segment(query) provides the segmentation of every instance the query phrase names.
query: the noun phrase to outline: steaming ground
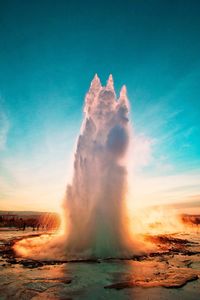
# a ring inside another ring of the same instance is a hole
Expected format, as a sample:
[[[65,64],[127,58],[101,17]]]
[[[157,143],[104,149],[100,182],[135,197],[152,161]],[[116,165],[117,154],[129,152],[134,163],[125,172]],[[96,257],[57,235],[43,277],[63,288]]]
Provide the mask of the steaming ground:
[[[161,300],[175,300],[179,299],[184,300],[199,300],[200,279],[200,239],[197,226],[191,228],[185,233],[150,235],[146,235],[145,239],[156,245],[158,251],[145,255],[135,255],[130,259],[101,259],[62,261],[58,259],[47,260],[37,259],[29,259],[22,256],[17,256],[12,247],[16,240],[27,241],[27,236],[37,235],[42,233],[29,231],[25,232],[21,231],[1,231],[0,236],[0,299],[27,299],[72,299],[76,300],[89,299],[95,299],[99,300],[108,299],[114,299]]]
[[[74,156],[73,176],[72,183],[67,186],[66,198],[64,202],[65,226],[64,235],[55,238],[50,240],[43,237],[20,242],[14,247],[18,254],[31,257],[40,257],[44,258],[61,257],[89,258],[94,257],[98,258],[117,257],[130,257],[135,253],[142,253],[147,246],[130,231],[130,219],[126,207],[127,189],[128,191],[127,153],[131,128],[128,120],[129,106],[125,86],[122,87],[119,98],[117,99],[114,88],[112,76],[111,74],[105,87],[101,86],[99,78],[95,75],[85,99],[84,113],[84,117]]]

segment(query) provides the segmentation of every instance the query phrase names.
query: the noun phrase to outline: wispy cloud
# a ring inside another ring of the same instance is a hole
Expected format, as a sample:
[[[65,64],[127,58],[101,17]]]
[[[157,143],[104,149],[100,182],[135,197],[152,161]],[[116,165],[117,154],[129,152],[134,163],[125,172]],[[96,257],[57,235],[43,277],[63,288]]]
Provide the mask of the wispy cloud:
[[[134,186],[132,186],[132,193],[131,197],[134,201],[133,205],[142,205],[146,206],[154,204],[158,204],[160,205],[168,203],[175,203],[187,201],[191,201],[193,196],[200,194],[200,188],[199,184],[200,180],[200,170],[195,170],[195,171],[173,174],[175,175],[157,176],[151,177],[142,175],[141,173],[140,177],[138,174],[133,178]]]
[[[31,210],[40,210],[59,211],[65,191],[68,178],[70,179],[70,171],[68,157],[66,153],[67,147],[66,142],[61,143],[64,138],[62,134],[60,136],[58,133],[56,137],[49,136],[47,139],[43,138],[43,143],[34,149],[33,152],[25,154],[17,153],[14,155],[10,155],[4,156],[2,162],[0,158],[1,167],[0,168],[0,210],[22,210],[26,209]]]
[[[10,127],[10,123],[8,118],[6,114],[0,106],[0,151],[5,149],[7,140],[8,134]]]

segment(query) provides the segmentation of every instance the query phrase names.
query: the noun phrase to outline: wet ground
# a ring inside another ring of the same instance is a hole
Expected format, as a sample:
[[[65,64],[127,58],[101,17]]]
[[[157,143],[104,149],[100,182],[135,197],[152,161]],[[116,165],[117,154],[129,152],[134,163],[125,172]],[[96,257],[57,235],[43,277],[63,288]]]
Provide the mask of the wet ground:
[[[0,231],[0,299],[75,299],[110,299],[114,299],[161,300],[175,299],[192,300],[200,300],[200,235],[197,233],[168,235],[150,236],[145,237],[150,241],[159,245],[159,250],[148,255],[136,256],[128,260],[116,259],[81,261],[67,261],[63,262],[58,260],[45,261],[25,259],[21,257],[16,258],[12,248],[13,244],[24,236],[40,235],[40,232]]]

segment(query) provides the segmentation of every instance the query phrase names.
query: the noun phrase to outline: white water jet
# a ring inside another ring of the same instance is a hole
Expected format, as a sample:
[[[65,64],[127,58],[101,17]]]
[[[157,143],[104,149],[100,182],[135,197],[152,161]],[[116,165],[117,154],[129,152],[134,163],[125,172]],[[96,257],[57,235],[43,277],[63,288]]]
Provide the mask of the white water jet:
[[[16,243],[14,248],[17,254],[28,258],[53,259],[77,259],[119,257],[132,257],[133,254],[144,252],[144,243],[134,235],[134,240],[131,231],[126,206],[126,202],[128,186],[127,157],[127,152],[129,144],[129,138],[130,128],[128,116],[129,110],[129,104],[126,92],[126,86],[122,87],[119,98],[117,99],[114,88],[112,75],[110,75],[106,87],[102,87],[99,79],[96,74],[85,98],[84,117],[74,156],[73,176],[72,183],[68,185],[64,203],[64,221],[66,221],[64,235],[60,235],[50,238],[44,236],[37,238],[25,239]]]
[[[101,86],[99,78],[95,75],[85,99],[84,111],[85,115],[78,140],[74,160],[73,179],[72,184],[67,187],[65,207],[68,221],[68,234],[66,252],[69,254],[77,254],[81,255],[86,254],[98,257],[119,256],[129,254],[129,242],[127,220],[125,205],[127,186],[127,178],[126,157],[129,140],[129,121],[128,117],[129,107],[125,86],[122,87],[119,99],[116,98],[112,75],[110,75],[105,87]]]

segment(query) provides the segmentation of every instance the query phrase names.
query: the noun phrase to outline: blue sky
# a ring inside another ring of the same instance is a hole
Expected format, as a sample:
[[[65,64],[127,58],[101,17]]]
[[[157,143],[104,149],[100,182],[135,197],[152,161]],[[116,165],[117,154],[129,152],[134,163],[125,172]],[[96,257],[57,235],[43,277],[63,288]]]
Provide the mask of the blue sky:
[[[140,199],[146,203],[156,203],[188,201],[192,202],[200,200],[200,124],[200,92],[199,88],[200,68],[200,4],[199,0],[185,1],[158,1],[154,0],[112,1],[37,1],[1,0],[0,5],[0,179],[0,209],[27,209],[56,210],[64,193],[67,178],[70,173],[74,146],[81,122],[84,97],[93,76],[97,72],[104,85],[109,74],[113,74],[117,93],[122,85],[126,84],[131,105],[131,117],[133,125],[136,146],[132,156],[135,162],[133,192],[136,203]],[[141,185],[146,187],[146,195],[139,189]]]

